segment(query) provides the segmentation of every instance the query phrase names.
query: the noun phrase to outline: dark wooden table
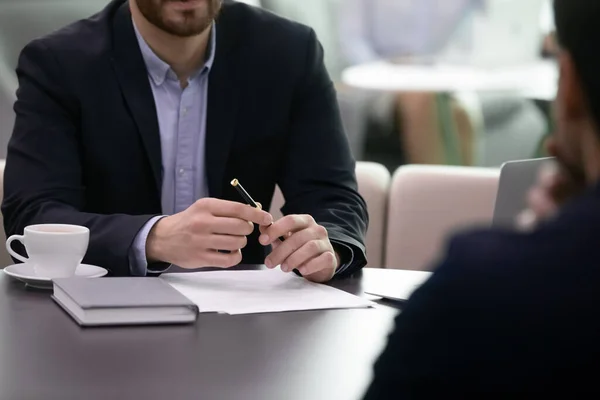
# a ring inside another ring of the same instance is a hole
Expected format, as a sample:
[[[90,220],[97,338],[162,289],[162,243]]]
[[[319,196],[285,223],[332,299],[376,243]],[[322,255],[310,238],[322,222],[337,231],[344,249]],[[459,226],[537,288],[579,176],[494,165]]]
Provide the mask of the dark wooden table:
[[[380,305],[374,309],[318,311],[239,316],[201,314],[195,325],[183,326],[99,328],[81,328],[50,299],[50,292],[24,288],[23,284],[0,273],[0,399],[117,399],[290,400],[335,400],[360,399],[372,376],[372,365],[381,351],[398,310],[388,305]],[[369,277],[369,269],[356,277],[333,283],[336,288],[361,295],[363,281]]]

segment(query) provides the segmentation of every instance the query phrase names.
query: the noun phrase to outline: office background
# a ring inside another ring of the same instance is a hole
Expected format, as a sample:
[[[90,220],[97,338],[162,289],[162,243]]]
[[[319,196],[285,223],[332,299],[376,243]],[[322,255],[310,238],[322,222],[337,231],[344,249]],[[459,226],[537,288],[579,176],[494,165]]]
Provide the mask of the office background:
[[[499,166],[505,161],[528,158],[542,154],[541,147],[543,140],[551,131],[550,104],[554,83],[550,74],[540,89],[531,94],[518,92],[514,90],[494,90],[484,87],[451,92],[442,91],[436,92],[439,107],[434,115],[437,137],[444,147],[444,157],[423,163],[485,166]],[[362,79],[364,84],[349,82],[344,77],[349,68],[361,63],[349,55],[348,47],[352,42],[344,28],[344,10],[356,0],[247,0],[251,5],[260,6],[283,16],[311,26],[315,29],[326,51],[326,65],[338,89],[342,116],[353,151],[358,160],[380,162],[391,170],[411,160],[408,147],[402,144],[402,127],[398,128],[397,114],[388,111],[391,93],[402,92],[402,85],[373,89],[368,86],[374,70],[365,69],[357,79]],[[31,40],[61,27],[75,20],[89,16],[107,4],[109,0],[0,0],[0,158],[4,158],[14,122],[13,106],[17,85],[15,68],[20,50]],[[516,10],[522,2],[513,0],[473,0],[483,6],[465,7],[456,22],[448,41],[435,50],[444,54],[459,42],[466,29],[470,29],[471,36],[485,36],[487,44],[471,44],[471,48],[463,52],[463,63],[468,63],[472,56],[486,48],[502,57],[506,52],[506,68],[525,66],[537,61],[528,58],[527,49],[518,50],[523,43],[501,36],[488,27],[520,22],[511,20],[505,10]],[[545,38],[552,30],[550,2],[545,0],[532,0],[541,4],[539,13],[529,15],[530,28],[538,33],[539,40],[536,57],[544,52]],[[460,108],[468,120],[469,134],[461,137],[461,127],[444,113],[449,95]],[[400,7],[409,15],[399,18],[408,18],[420,6],[435,0],[420,1],[408,0],[370,0],[370,4],[380,3],[380,7]],[[466,147],[471,154],[461,157],[454,154],[460,146]],[[411,34],[399,22],[397,36]],[[394,30],[387,32],[390,44],[397,38]],[[418,41],[421,37],[413,32],[410,40]],[[460,3],[462,0],[453,0],[446,3]],[[421,26],[421,35],[427,34]],[[439,14],[427,18],[440,18]]]

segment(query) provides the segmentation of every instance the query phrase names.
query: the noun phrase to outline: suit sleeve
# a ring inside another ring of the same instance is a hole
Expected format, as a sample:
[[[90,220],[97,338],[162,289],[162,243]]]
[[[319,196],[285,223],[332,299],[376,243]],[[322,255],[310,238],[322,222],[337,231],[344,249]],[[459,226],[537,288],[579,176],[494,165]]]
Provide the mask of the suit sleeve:
[[[5,176],[5,196],[2,206],[6,235],[22,233],[25,227],[32,224],[51,223],[73,224],[87,226],[90,230],[90,243],[84,262],[105,267],[114,275],[130,275],[129,250],[138,232],[153,216],[149,215],[101,215],[83,212],[85,205],[85,184],[82,171],[82,162],[85,156],[80,139],[80,127],[81,118],[77,99],[69,90],[69,82],[63,74],[58,61],[42,42],[34,41],[25,48],[20,57],[17,70],[19,85],[15,107],[16,119],[13,134],[9,142]]]
[[[548,247],[541,235],[536,236],[484,231],[459,235],[451,241],[446,258],[435,271],[430,280],[414,293],[397,319],[386,348],[375,365],[375,377],[364,399],[420,399],[449,398],[453,399],[512,398],[516,395],[548,386],[556,372],[557,354],[568,355],[565,362],[577,360],[579,352],[572,348],[573,341],[568,339],[578,323],[589,320],[586,307],[580,314],[565,302],[565,269],[549,267],[546,257]],[[578,288],[583,287],[582,281],[577,278],[572,280]],[[561,374],[556,376],[558,382],[565,377]],[[598,288],[590,284],[590,293]],[[560,260],[573,258],[568,255]],[[585,297],[587,304],[594,304]]]
[[[451,394],[449,383],[453,376],[453,372],[450,366],[453,362],[461,360],[462,354],[456,354],[452,346],[461,346],[454,335],[449,332],[452,328],[453,320],[456,314],[453,310],[453,297],[448,293],[442,275],[435,274],[428,282],[415,292],[401,314],[396,318],[394,331],[389,336],[387,346],[375,364],[373,380],[363,400],[406,399],[424,399]],[[440,274],[450,265],[445,264],[440,267]]]
[[[282,173],[278,182],[286,199],[286,203],[282,210],[284,214],[311,214],[317,222],[327,228],[332,243],[342,243],[350,247],[353,253],[352,263],[346,267],[342,274],[351,274],[366,265],[364,238],[368,223],[368,218],[365,202],[357,191],[355,165],[341,121],[335,89],[324,65],[322,48],[316,38],[315,32],[311,30],[307,38],[304,74],[298,83],[293,100],[289,130],[289,142]]]
[[[462,270],[460,262],[453,254],[452,245],[447,257],[438,267],[432,277],[419,289],[414,293],[395,322],[395,328],[388,338],[387,346],[375,365],[375,377],[364,399],[422,399],[442,397],[459,398],[466,394],[461,390],[475,389],[479,382],[472,367],[477,366],[484,369],[483,362],[478,362],[477,357],[483,355],[490,356],[491,352],[485,353],[485,349],[474,350],[481,344],[477,342],[476,332],[480,333],[478,327],[484,327],[490,318],[498,318],[489,310],[483,310],[485,301],[470,289],[483,282],[474,283],[474,276]],[[487,264],[479,268],[488,268]]]

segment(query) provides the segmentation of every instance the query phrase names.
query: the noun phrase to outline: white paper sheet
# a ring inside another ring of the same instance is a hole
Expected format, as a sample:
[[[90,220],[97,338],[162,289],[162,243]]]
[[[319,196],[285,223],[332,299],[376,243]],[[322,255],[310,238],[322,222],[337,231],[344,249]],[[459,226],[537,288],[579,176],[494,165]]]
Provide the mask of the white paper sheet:
[[[310,282],[293,274],[288,274],[277,269],[257,271],[227,271],[165,274],[160,277],[199,306],[201,313],[211,312],[226,313],[232,315],[281,312],[307,310],[330,309],[365,308],[374,305],[370,301],[331,287]]]
[[[382,270],[372,269],[363,279],[363,288],[365,293],[387,299],[399,301],[405,301],[409,299],[415,291],[431,277],[432,273],[423,271],[391,270]]]

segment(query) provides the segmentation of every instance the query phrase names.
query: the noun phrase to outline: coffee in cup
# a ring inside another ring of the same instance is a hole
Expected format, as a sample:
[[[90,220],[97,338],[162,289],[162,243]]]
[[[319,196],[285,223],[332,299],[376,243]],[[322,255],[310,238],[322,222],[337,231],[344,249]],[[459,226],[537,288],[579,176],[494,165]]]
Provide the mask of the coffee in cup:
[[[77,267],[85,256],[89,242],[89,229],[83,226],[59,224],[43,224],[39,225],[32,225],[25,228],[24,235],[13,235],[6,241],[6,247],[10,255],[22,262],[32,265],[36,276],[46,278],[61,278],[73,276]],[[14,251],[11,247],[11,243],[16,240],[20,241],[25,247],[29,258],[24,257]]]

